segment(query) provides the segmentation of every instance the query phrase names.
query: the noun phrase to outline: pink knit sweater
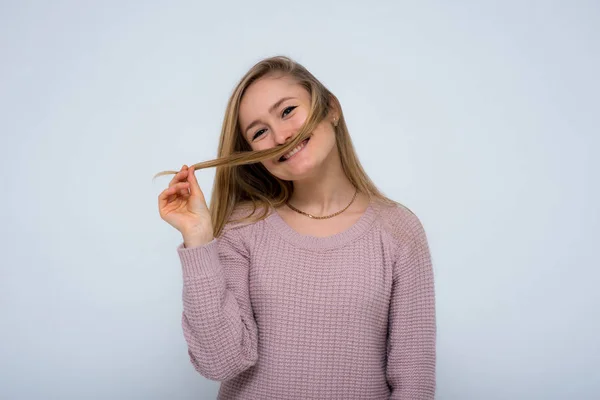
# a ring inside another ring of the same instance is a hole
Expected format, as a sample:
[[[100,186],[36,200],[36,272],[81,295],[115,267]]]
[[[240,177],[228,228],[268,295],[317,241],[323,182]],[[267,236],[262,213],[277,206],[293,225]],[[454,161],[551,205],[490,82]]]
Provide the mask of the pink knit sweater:
[[[435,390],[436,334],[434,285],[430,252],[425,232],[419,219],[405,207],[384,205],[375,199],[356,223],[348,229],[333,236],[319,237],[303,235],[294,230],[273,210],[265,220],[245,225],[228,224],[220,237],[202,246],[187,248],[181,243],[177,248],[183,271],[183,306],[182,325],[192,364],[203,377],[221,382],[218,400],[366,399],[433,399]]]

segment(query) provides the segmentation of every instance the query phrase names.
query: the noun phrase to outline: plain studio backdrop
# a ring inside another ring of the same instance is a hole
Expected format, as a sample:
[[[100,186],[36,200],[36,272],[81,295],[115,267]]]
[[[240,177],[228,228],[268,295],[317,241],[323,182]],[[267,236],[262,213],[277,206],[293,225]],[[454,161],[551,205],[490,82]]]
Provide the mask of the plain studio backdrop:
[[[267,56],[286,54],[303,64],[340,99],[360,160],[381,191],[415,211],[428,235],[435,272],[437,315],[437,399],[598,399],[600,395],[599,297],[599,136],[600,6],[594,1],[247,2],[107,1],[87,2],[2,1],[0,5],[0,158],[1,162],[0,399],[212,399],[220,385],[197,374],[189,361],[181,326],[182,275],[176,249],[182,236],[159,217],[157,199],[172,177],[152,178],[155,173],[214,158],[227,99],[238,80],[254,63]],[[195,173],[208,199],[211,193],[214,168]]]

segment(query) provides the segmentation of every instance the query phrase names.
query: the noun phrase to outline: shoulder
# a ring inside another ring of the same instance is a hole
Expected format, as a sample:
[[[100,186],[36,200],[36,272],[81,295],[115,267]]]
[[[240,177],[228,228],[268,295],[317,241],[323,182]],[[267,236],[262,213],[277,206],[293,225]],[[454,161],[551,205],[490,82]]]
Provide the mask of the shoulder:
[[[405,282],[432,282],[433,276],[432,258],[428,241],[423,225],[418,216],[407,207],[400,204],[393,206],[383,206],[378,210],[383,231],[385,231],[385,236],[393,248],[394,270],[394,274],[395,278]]]
[[[427,244],[427,240],[425,230],[423,224],[418,216],[410,209],[406,206],[399,203],[392,204],[384,203],[380,201],[374,201],[373,206],[378,216],[378,219],[383,230],[387,236],[399,250],[415,244]]]

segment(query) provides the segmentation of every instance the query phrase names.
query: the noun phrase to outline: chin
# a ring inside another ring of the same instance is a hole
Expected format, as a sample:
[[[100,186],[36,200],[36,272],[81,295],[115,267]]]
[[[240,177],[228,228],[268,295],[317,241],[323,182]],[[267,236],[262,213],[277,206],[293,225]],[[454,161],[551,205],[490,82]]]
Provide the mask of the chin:
[[[289,181],[294,181],[301,180],[312,177],[318,174],[318,170],[317,166],[307,160],[303,160],[303,162],[288,167],[284,173],[280,173],[276,175],[281,179]]]

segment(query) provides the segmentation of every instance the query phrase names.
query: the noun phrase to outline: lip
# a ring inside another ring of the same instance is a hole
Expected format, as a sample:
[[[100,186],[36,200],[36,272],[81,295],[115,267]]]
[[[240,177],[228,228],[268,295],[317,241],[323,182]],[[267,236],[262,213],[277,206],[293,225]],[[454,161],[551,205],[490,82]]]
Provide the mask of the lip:
[[[288,162],[297,156],[297,155],[305,150],[307,146],[309,141],[310,141],[311,137],[308,137],[304,146],[297,152],[289,158],[287,160],[283,161],[278,161],[279,163],[283,163]]]

